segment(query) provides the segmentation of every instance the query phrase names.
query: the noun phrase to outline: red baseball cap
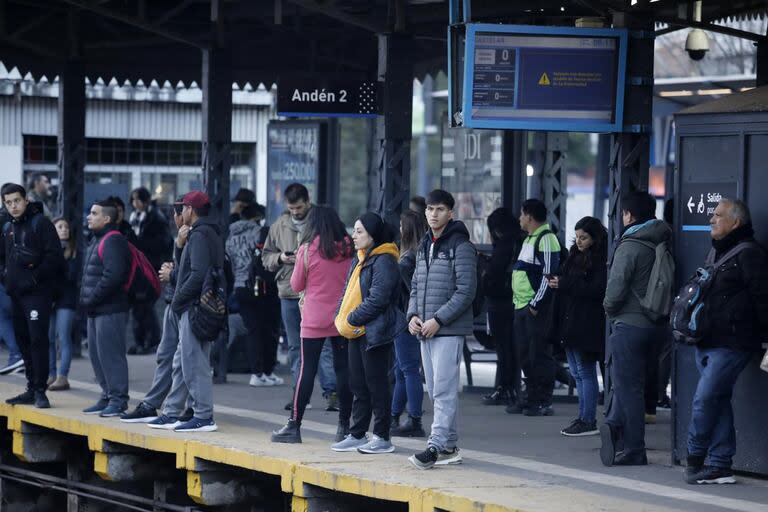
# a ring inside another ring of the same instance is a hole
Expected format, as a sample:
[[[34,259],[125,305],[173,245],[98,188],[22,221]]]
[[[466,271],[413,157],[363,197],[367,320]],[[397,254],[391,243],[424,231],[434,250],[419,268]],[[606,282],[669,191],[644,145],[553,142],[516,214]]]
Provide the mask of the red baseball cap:
[[[210,204],[210,200],[208,195],[203,192],[199,191],[192,191],[183,196],[182,203],[183,205],[192,207],[193,208],[202,208]]]

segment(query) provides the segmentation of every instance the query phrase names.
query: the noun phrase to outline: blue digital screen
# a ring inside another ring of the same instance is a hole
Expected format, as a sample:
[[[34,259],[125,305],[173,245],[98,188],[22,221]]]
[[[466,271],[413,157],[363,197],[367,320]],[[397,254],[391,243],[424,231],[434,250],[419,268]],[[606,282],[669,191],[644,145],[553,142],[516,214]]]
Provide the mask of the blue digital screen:
[[[517,129],[608,132],[622,131],[624,84],[626,61],[626,31],[622,29],[587,29],[469,24],[467,28],[463,108],[464,126],[471,128]]]

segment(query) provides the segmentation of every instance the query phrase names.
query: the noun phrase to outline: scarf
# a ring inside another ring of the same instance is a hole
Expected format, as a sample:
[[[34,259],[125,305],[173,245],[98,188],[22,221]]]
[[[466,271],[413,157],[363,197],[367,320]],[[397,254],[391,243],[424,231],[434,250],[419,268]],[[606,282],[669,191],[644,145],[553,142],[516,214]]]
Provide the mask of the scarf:
[[[361,272],[367,258],[382,254],[389,254],[399,259],[399,252],[397,246],[393,243],[386,243],[376,247],[368,254],[363,250],[359,250],[357,255],[358,261],[349,278],[339,310],[334,322],[336,328],[341,336],[348,339],[355,339],[365,335],[365,326],[354,326],[348,322],[348,318],[352,312],[360,306],[363,300],[360,279]]]
[[[751,223],[740,226],[720,240],[712,240],[712,245],[716,252],[716,257],[718,258],[726,253],[740,242],[754,237],[754,231]]]

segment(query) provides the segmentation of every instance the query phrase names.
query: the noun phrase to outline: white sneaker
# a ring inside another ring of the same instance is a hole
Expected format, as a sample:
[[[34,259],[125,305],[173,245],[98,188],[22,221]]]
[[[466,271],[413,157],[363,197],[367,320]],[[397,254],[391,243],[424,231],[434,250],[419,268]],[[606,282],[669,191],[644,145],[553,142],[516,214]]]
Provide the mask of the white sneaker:
[[[250,378],[249,385],[255,387],[275,386],[274,382],[267,378],[263,375],[258,375],[252,374]]]
[[[278,376],[273,373],[266,375],[264,375],[264,378],[272,382],[274,386],[279,386],[284,384],[284,379]]]

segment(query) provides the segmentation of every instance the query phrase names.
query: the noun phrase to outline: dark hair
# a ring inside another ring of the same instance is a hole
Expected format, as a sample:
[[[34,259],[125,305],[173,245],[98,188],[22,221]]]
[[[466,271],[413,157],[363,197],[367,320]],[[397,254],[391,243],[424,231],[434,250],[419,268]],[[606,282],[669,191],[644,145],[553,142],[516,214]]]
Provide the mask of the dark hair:
[[[135,198],[140,200],[143,203],[150,203],[151,195],[148,189],[144,187],[139,187],[132,191],[130,196],[132,201]]]
[[[29,183],[30,183],[31,187],[32,187],[36,186],[38,182],[47,177],[44,173],[40,172],[36,172],[31,175]]]
[[[110,196],[105,200],[113,203],[118,207],[125,211],[125,204],[123,200],[117,196]]]
[[[257,203],[248,203],[241,212],[241,217],[246,220],[250,220],[256,218],[264,218],[265,214],[265,208],[261,205]]]
[[[324,259],[331,260],[339,256],[348,256],[352,254],[353,245],[351,240],[346,231],[345,226],[334,209],[327,206],[313,206],[309,212],[305,234],[301,243],[311,243],[316,237],[320,237],[319,244],[319,250],[321,255]]]
[[[426,209],[426,199],[422,196],[414,196],[410,199],[409,203],[415,203],[419,208],[422,214],[423,213],[424,213]]]
[[[285,188],[284,195],[285,200],[289,203],[296,203],[300,201],[309,202],[309,194],[308,190],[304,185],[297,183],[292,183]]]
[[[102,207],[102,215],[110,217],[110,223],[117,223],[118,213],[117,207],[114,202],[107,200],[102,200],[94,203],[94,205]]]
[[[537,222],[545,222],[547,218],[547,209],[544,203],[539,199],[532,198],[534,199],[528,199],[524,201],[521,208],[523,213],[530,216]]]
[[[622,212],[627,211],[634,217],[637,222],[644,222],[649,220],[655,218],[656,202],[654,198],[647,192],[643,191],[633,191],[624,195],[621,200],[621,206]]]
[[[564,266],[564,274],[570,269],[575,267],[580,271],[586,271],[598,265],[605,266],[607,261],[608,239],[608,235],[607,230],[600,220],[594,217],[588,216],[579,220],[575,226],[575,230],[581,230],[589,234],[593,238],[593,243],[588,250],[583,253],[579,250],[577,244],[574,242],[569,251],[569,255]]]
[[[518,219],[507,207],[500,207],[492,212],[487,219],[487,226],[493,242],[506,237],[516,238],[520,238],[522,233]]]
[[[435,189],[428,194],[426,198],[426,205],[435,205],[442,204],[446,206],[452,211],[455,205],[455,201],[452,195],[448,192],[444,190],[440,189]]]
[[[210,203],[208,203],[199,208],[191,208],[198,217],[209,217],[212,206]]]
[[[400,249],[401,255],[405,253],[416,249],[420,241],[428,229],[424,213],[418,213],[410,210],[402,213],[400,219],[402,226],[402,230],[401,245]]]
[[[77,244],[76,241],[76,234],[74,230],[72,230],[70,222],[63,216],[59,216],[52,219],[52,223],[55,227],[57,223],[62,222],[66,222],[70,232],[69,238],[66,242],[66,247],[64,253],[65,259],[71,259],[75,257]]]
[[[5,183],[0,190],[0,196],[4,199],[6,195],[10,195],[15,193],[19,193],[22,198],[26,198],[26,191],[24,187],[18,184],[12,183]]]

